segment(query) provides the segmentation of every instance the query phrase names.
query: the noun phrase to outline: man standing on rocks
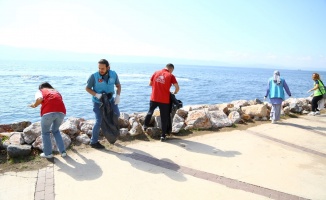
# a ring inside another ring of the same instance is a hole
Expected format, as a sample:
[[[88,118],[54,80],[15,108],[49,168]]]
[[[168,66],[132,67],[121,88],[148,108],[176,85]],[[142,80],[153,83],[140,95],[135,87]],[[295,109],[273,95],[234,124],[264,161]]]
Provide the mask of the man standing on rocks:
[[[114,105],[119,104],[120,100],[121,87],[117,73],[114,71],[110,70],[109,62],[105,59],[101,59],[98,63],[98,72],[96,72],[90,76],[87,82],[86,91],[94,97],[92,97],[93,105],[93,110],[95,114],[95,118],[96,120],[94,126],[92,130],[92,136],[90,142],[91,147],[94,148],[101,149],[105,147],[98,142],[99,135],[102,119],[102,114],[100,108],[100,100],[103,94],[111,94],[111,101],[114,101]],[[115,98],[113,98],[113,94],[115,93],[114,86],[115,85],[117,89],[116,93],[117,93]]]
[[[148,112],[145,118],[144,127],[145,132],[149,124],[154,111],[159,106],[161,120],[162,132],[160,140],[163,141],[166,139],[166,135],[168,131],[169,122],[170,118],[170,89],[173,84],[175,88],[173,94],[177,94],[179,90],[179,86],[177,81],[175,77],[172,73],[174,70],[174,65],[170,63],[163,69],[155,72],[151,77],[149,85],[152,86],[152,91],[150,99],[150,107]]]

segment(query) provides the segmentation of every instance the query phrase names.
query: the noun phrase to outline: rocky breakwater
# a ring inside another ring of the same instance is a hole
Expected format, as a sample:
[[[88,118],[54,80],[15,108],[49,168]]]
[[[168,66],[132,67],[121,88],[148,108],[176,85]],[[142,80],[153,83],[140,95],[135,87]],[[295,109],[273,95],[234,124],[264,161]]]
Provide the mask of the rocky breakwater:
[[[228,103],[209,105],[202,105],[186,106],[177,110],[172,122],[172,134],[176,135],[183,130],[212,130],[230,126],[240,123],[244,123],[248,121],[264,121],[269,120],[269,116],[271,108],[270,104],[266,102],[262,102],[258,99],[253,100],[239,100]],[[29,122],[21,122],[17,123],[0,125],[0,148],[6,150],[9,157],[15,157],[29,155],[33,148],[41,150],[43,147],[40,122],[33,123]],[[150,123],[150,126],[145,133],[142,128],[146,113],[134,113],[132,114],[122,113],[119,119],[120,129],[120,138],[126,137],[127,135],[134,136],[142,134],[146,134],[153,138],[158,138],[160,134],[160,129],[161,125],[159,111],[155,111]],[[92,128],[95,122],[94,120],[86,120],[82,118],[68,118],[60,127],[61,134],[66,148],[68,148],[73,141],[77,141],[84,144],[89,144],[90,139],[92,132]],[[311,98],[290,98],[283,102],[282,108],[282,115],[289,115],[290,113],[305,114],[309,112],[311,108]],[[52,146],[53,151],[57,153],[57,147],[53,137],[51,134]]]

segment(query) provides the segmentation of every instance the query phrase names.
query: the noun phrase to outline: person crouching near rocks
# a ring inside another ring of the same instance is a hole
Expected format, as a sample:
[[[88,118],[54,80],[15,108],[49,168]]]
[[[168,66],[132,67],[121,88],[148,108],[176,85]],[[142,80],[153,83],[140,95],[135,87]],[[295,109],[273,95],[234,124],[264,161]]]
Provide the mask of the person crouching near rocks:
[[[307,115],[319,115],[320,113],[319,109],[318,108],[318,102],[323,99],[323,94],[325,94],[325,88],[323,83],[320,78],[320,75],[317,73],[313,73],[312,75],[312,79],[314,82],[314,86],[312,89],[308,90],[308,93],[312,91],[314,91],[313,96],[311,103],[312,108],[312,112],[311,112]]]
[[[53,158],[52,149],[52,145],[50,135],[51,131],[55,139],[56,144],[61,155],[63,158],[67,155],[62,137],[59,130],[60,125],[61,125],[66,114],[66,110],[61,94],[51,86],[47,81],[39,85],[39,89],[35,95],[35,102],[29,105],[30,107],[35,108],[41,104],[41,127],[43,146],[43,153],[39,154],[43,158]]]
[[[280,120],[280,116],[282,107],[282,103],[285,98],[284,92],[284,88],[286,92],[291,98],[291,93],[285,79],[280,77],[280,73],[277,69],[272,76],[268,81],[267,90],[264,99],[268,98],[266,97],[268,96],[272,105],[270,116],[272,123],[276,123],[276,121]]]

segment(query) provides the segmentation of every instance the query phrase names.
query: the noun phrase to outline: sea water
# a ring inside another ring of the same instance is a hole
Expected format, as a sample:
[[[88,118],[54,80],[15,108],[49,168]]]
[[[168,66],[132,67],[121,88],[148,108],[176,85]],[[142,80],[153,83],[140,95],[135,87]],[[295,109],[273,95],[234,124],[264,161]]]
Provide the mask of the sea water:
[[[92,108],[91,95],[87,93],[85,89],[87,81],[90,75],[98,71],[97,62],[64,62],[0,61],[0,79],[1,83],[0,92],[0,124],[17,122],[26,120],[33,122],[40,121],[39,107],[34,109],[27,106],[34,101],[34,96],[40,83],[47,81],[62,94],[67,111],[66,118],[73,117],[80,117],[86,119],[94,119]],[[245,68],[237,67],[209,66],[179,65],[175,65],[174,73],[180,86],[180,92],[175,96],[182,101],[184,105],[215,104],[229,102],[236,100],[252,100],[256,98],[262,100],[265,94],[267,85],[267,81],[273,74],[274,69]],[[149,84],[150,76],[156,71],[166,67],[161,64],[117,63],[111,63],[111,69],[117,72],[122,87],[121,100],[119,106],[121,112],[131,113],[138,112],[145,112],[148,110],[151,91]],[[313,82],[311,79],[312,71],[290,70],[280,70],[281,75],[286,81],[291,91],[294,98],[305,97],[310,95],[306,92],[313,87]],[[326,77],[326,71],[319,72],[322,77]],[[171,91],[175,91],[172,86]]]

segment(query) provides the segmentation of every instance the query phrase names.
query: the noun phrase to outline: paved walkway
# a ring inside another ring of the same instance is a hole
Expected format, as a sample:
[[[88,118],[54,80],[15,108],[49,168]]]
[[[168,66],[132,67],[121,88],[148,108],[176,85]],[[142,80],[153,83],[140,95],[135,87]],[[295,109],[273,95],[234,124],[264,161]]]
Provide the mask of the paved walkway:
[[[244,199],[313,199],[326,200],[326,115],[320,115],[284,120],[278,124],[265,124],[247,129],[242,131],[220,132],[184,139],[170,139],[165,142],[141,142],[125,146],[116,145],[112,150],[100,150],[88,149],[82,152],[69,152],[69,156],[64,159],[58,156],[54,159],[54,163],[45,168],[38,171],[0,174],[0,200],[20,199],[19,200],[42,199],[51,200],[86,199],[143,200],[155,200],[166,199],[170,200],[191,199],[197,200]]]

